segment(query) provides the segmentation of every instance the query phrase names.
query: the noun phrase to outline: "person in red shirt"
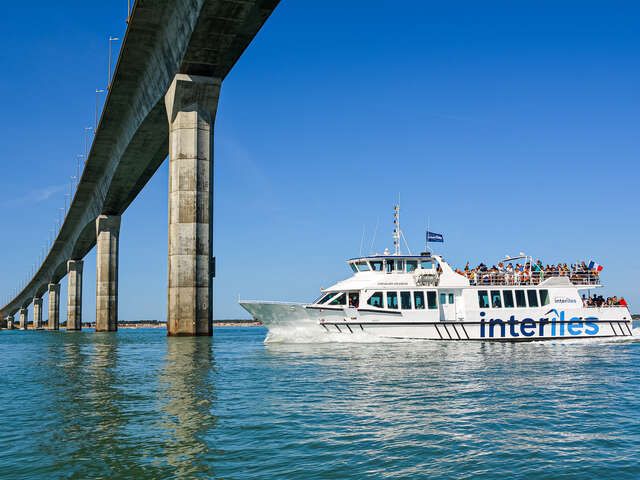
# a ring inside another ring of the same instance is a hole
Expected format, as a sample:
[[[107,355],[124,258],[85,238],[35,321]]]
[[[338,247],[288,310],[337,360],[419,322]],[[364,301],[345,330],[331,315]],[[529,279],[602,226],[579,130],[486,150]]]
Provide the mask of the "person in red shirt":
[[[628,306],[627,302],[625,301],[624,297],[621,297],[620,302],[619,300],[619,305],[622,306]]]

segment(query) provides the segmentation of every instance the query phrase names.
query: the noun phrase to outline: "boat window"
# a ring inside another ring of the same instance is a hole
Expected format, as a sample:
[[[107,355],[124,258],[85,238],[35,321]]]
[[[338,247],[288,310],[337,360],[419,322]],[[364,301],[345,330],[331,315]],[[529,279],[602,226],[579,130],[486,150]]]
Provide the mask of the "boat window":
[[[370,269],[369,264],[365,261],[359,261],[361,262],[357,262],[357,267],[359,271],[369,271]]]
[[[373,271],[383,271],[383,262],[381,261],[371,261],[370,263]]]
[[[346,293],[343,293],[338,296],[329,302],[328,305],[346,305]]]
[[[401,308],[401,309],[405,310],[409,310],[412,308],[411,303],[411,292],[403,291],[404,292],[400,292]]]
[[[506,308],[513,308],[514,306],[513,292],[510,290],[504,290],[503,292],[504,306]]]
[[[349,307],[358,308],[359,304],[359,292],[350,292],[348,296],[349,303]]]
[[[404,261],[402,260],[396,260],[395,270],[402,272],[404,269]]]
[[[357,273],[357,269],[354,263],[349,263],[350,266],[354,273]]]
[[[431,260],[422,260],[421,263],[421,268],[425,269],[429,269],[433,268],[433,264]]]
[[[495,291],[491,291],[491,300],[492,308],[502,308],[501,295],[499,290]]]
[[[440,304],[443,305],[447,303],[446,299],[446,295],[445,293],[441,293],[440,296]]]
[[[479,308],[489,308],[489,298],[488,291],[480,290],[478,293]]]
[[[387,292],[387,308],[392,309],[397,309],[398,307],[398,297],[397,292]]]
[[[427,299],[428,309],[437,309],[436,296],[436,292],[434,291],[428,291],[427,294]]]
[[[372,306],[382,308],[383,306],[383,293],[381,292],[376,292],[368,299],[367,303]]]
[[[417,269],[417,261],[407,261],[406,264],[406,270],[409,274]]]
[[[540,305],[543,306],[547,305],[550,303],[548,290],[541,290],[539,291],[540,295]]]
[[[336,292],[331,292],[321,297],[321,299],[315,303],[320,304],[327,302],[330,298],[336,294]]]
[[[421,310],[425,308],[424,299],[424,293],[420,291],[416,291],[415,293],[414,291],[414,305],[416,310]]]
[[[394,269],[394,261],[392,260],[387,260],[389,261],[385,261],[385,264],[387,273],[389,273],[393,271]]]
[[[515,292],[516,300],[516,304],[518,308],[526,308],[526,300],[524,290],[516,290]]]
[[[450,293],[449,296],[449,304],[454,304],[454,294]]]
[[[527,292],[529,303],[529,307],[536,307],[538,306],[538,302],[536,290],[528,290]]]

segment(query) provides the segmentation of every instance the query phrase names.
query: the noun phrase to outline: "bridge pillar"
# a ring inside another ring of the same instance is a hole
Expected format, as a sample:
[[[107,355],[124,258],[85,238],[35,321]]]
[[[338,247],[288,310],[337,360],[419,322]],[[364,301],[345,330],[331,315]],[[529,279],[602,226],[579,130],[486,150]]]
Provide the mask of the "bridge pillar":
[[[48,308],[48,330],[59,330],[59,320],[60,314],[59,310],[60,302],[60,284],[53,283],[49,283],[48,286],[49,299]]]
[[[20,312],[20,325],[21,329],[26,330],[28,327],[28,312],[27,308],[21,308],[19,312]]]
[[[174,79],[165,97],[170,132],[169,161],[168,294],[167,319],[167,333],[171,336],[185,336],[212,335],[213,237],[213,129],[221,83],[221,79],[177,74]]]
[[[67,265],[68,295],[67,316],[66,331],[82,330],[82,284],[83,260],[68,260]]]
[[[101,215],[96,220],[97,247],[96,284],[96,331],[117,331],[118,327],[118,255],[119,235],[121,220],[120,216],[114,216]]]
[[[12,315],[8,315],[6,321],[7,319],[7,329],[11,329],[10,330],[14,328],[14,316]]]
[[[42,329],[42,298],[36,296],[33,300],[34,309],[33,312],[33,326],[34,330]]]

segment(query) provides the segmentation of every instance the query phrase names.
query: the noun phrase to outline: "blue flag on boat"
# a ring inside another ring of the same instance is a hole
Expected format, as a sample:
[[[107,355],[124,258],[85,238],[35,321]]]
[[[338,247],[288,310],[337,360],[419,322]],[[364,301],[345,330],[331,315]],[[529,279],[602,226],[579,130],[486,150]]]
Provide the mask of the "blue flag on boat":
[[[439,242],[443,243],[444,242],[442,234],[431,232],[427,230],[426,233],[426,238],[427,242]]]

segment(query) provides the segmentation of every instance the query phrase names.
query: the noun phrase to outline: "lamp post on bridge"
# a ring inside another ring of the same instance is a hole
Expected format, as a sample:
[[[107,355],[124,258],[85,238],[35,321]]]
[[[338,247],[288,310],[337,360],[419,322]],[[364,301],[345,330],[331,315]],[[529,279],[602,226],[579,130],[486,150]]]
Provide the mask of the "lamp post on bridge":
[[[110,89],[111,85],[111,70],[112,72],[111,66],[112,46],[112,42],[120,40],[118,37],[111,37],[110,35],[109,40],[109,65],[108,80],[107,89],[111,90]]]
[[[103,93],[104,93],[104,89],[96,89],[96,93],[95,112],[95,117],[94,134],[98,133],[97,132],[98,120],[98,94]]]

